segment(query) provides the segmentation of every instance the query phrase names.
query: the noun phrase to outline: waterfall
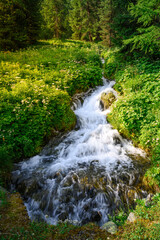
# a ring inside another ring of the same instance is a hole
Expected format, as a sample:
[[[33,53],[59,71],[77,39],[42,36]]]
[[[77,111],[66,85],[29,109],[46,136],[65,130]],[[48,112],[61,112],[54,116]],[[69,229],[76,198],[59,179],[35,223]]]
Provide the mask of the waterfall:
[[[78,126],[74,130],[62,137],[55,143],[50,142],[39,155],[33,157],[28,160],[25,160],[16,165],[12,180],[14,188],[18,190],[23,196],[29,215],[32,220],[41,220],[51,224],[55,224],[60,220],[64,221],[65,219],[82,224],[89,222],[97,222],[100,226],[108,220],[108,216],[120,208],[126,207],[129,204],[133,204],[134,198],[142,198],[147,194],[141,183],[147,162],[145,154],[142,150],[134,147],[131,142],[121,137],[117,130],[113,129],[106,119],[109,110],[103,111],[100,106],[101,93],[111,91],[116,95],[116,93],[113,89],[114,82],[108,82],[104,79],[104,86],[98,87],[85,98],[83,103],[79,99],[75,102],[73,107],[77,118]]]

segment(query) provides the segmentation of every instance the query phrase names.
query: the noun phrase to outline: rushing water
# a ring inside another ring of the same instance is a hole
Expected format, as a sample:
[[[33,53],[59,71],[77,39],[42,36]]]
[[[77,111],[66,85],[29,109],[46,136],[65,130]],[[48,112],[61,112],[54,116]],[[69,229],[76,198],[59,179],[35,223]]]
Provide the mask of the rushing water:
[[[44,149],[41,154],[22,162],[17,165],[13,175],[13,186],[23,195],[30,218],[42,220],[52,224],[56,224],[58,220],[63,220],[68,219],[72,221],[77,221],[83,224],[91,221],[96,222],[100,225],[108,220],[108,215],[117,209],[133,203],[134,198],[141,198],[145,196],[146,192],[141,183],[145,164],[145,155],[141,150],[136,148],[128,141],[122,138],[119,134],[106,120],[106,115],[110,110],[103,111],[100,106],[100,97],[103,92],[112,91],[116,96],[116,92],[113,89],[114,82],[106,82],[104,78],[104,86],[99,87],[84,99],[83,105],[79,99],[74,104],[75,113],[77,116],[77,127],[71,132],[55,141],[51,141]]]

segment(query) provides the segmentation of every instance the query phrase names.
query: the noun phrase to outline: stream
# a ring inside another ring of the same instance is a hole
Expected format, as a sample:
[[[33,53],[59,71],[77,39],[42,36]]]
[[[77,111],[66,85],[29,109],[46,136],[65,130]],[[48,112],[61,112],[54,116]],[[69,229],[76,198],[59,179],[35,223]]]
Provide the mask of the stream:
[[[12,182],[13,188],[20,192],[23,197],[29,215],[32,220],[44,221],[50,224],[56,224],[59,220],[63,221],[67,219],[73,223],[82,224],[90,222],[95,222],[101,225],[108,221],[108,216],[113,214],[119,209],[126,208],[130,205],[134,205],[135,199],[139,199],[147,196],[147,192],[142,183],[142,178],[148,164],[148,160],[143,151],[133,146],[131,142],[123,138],[106,120],[106,116],[110,110],[103,111],[100,104],[101,93],[111,91],[116,95],[116,93],[113,89],[114,81],[108,82],[103,77],[104,85],[92,90],[84,100],[82,104],[78,97],[74,104],[74,111],[77,117],[77,124],[76,128],[67,134],[61,136],[55,140],[50,141],[40,154],[17,164],[12,176]]]

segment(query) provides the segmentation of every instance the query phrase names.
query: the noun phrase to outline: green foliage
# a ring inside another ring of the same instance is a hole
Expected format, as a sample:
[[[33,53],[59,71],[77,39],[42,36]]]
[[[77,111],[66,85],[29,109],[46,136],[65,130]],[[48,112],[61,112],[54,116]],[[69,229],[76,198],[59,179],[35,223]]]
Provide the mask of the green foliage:
[[[160,4],[159,0],[154,0],[150,1],[144,0],[138,0],[136,4],[131,3],[129,8],[131,15],[136,19],[139,26],[133,37],[130,38],[126,40],[124,40],[124,44],[127,45],[131,46],[131,51],[137,49],[145,53],[156,54],[160,49],[160,40],[159,36],[160,28],[160,20],[159,16],[160,12]]]
[[[41,5],[41,13],[43,18],[44,24],[43,22],[42,34],[43,34],[49,37],[52,33],[52,36],[50,37],[63,38],[61,37],[66,38],[71,36],[71,32],[68,21],[68,4],[67,0],[44,0]],[[47,32],[48,30],[48,34]]]
[[[99,19],[98,15],[99,1],[95,0],[86,1],[74,0],[70,2],[69,19],[69,21],[71,28],[73,32],[73,36],[72,34],[73,39],[87,40],[91,41],[95,40],[98,36],[98,29],[99,25],[98,21]]]
[[[104,76],[109,79],[114,79],[115,73],[115,72],[119,70],[120,71],[123,67],[124,62],[123,55],[120,53],[118,48],[115,48],[113,51],[112,49],[107,51],[108,52],[102,52],[102,54],[105,59],[104,72]]]
[[[26,227],[18,228],[14,228],[9,231],[11,232],[8,232],[5,234],[2,233],[1,239],[4,240],[8,239],[9,240],[22,240],[20,239],[29,240],[39,240],[52,239],[52,227],[44,223],[31,222],[27,228]]]
[[[123,210],[119,210],[116,214],[115,212],[113,216],[109,216],[109,219],[114,222],[117,226],[121,226],[124,225],[125,221],[127,220],[128,214],[122,209]]]
[[[5,207],[6,207],[8,203],[7,198],[7,196],[6,191],[5,193],[1,187],[0,188],[0,208]],[[1,219],[1,214],[0,217]]]
[[[0,153],[1,175],[6,169],[10,170],[12,166],[12,162],[16,160],[32,156],[34,154],[38,153],[46,141],[58,131],[67,131],[73,128],[76,120],[74,113],[70,110],[71,97],[74,93],[88,90],[88,88],[101,84],[102,71],[100,58],[92,46],[81,42],[73,42],[51,41],[49,42],[42,42],[41,44],[26,50],[21,50],[13,53],[9,52],[4,52],[0,54],[1,63],[0,74],[0,113],[2,117],[0,121]]]
[[[39,4],[40,0],[36,0],[32,1],[27,0],[21,1],[23,0],[1,0],[0,5],[0,50],[14,50],[19,48],[24,47],[28,44],[35,42],[38,36],[39,24],[39,17],[40,19],[38,8],[39,10]]]
[[[146,201],[145,199],[139,200],[137,200],[137,204],[138,203],[135,210],[136,215],[140,218],[146,219],[147,220],[154,221],[159,220],[159,213],[155,214],[154,213],[154,212],[157,207],[157,212],[160,207],[160,193],[157,193],[153,198],[151,202],[147,204],[147,207],[146,205]]]
[[[148,58],[130,59],[126,61],[122,58],[122,54],[118,53],[118,51],[113,51],[110,55],[104,54],[106,57],[105,73],[107,73],[107,77],[110,73],[115,80],[116,78],[116,83],[114,87],[120,94],[118,101],[114,103],[111,113],[108,115],[108,119],[114,127],[118,129],[121,134],[128,138],[133,140],[134,143],[144,149],[149,153],[152,154],[152,168],[145,174],[149,179],[153,178],[160,185],[160,168],[159,164],[160,160],[159,158],[160,150],[159,146],[160,134],[160,112],[159,108],[160,90],[160,86],[159,81],[160,77],[159,68],[160,64],[159,60],[151,60]]]
[[[146,206],[145,204],[146,200],[145,199],[141,200],[137,200],[137,204],[138,203],[134,212],[137,216],[137,221],[134,223],[128,224],[127,222],[123,227],[123,232],[120,237],[123,239],[127,239],[131,240],[135,239],[142,239],[146,240],[148,239],[157,240],[159,239],[160,231],[160,225],[159,221],[160,217],[160,194],[155,194],[151,202]]]

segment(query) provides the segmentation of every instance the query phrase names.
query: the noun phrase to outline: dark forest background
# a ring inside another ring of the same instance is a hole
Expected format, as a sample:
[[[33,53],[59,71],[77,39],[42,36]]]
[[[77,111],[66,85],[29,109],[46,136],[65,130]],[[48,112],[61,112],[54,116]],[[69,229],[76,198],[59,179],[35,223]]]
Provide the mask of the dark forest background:
[[[107,0],[0,0],[0,44],[1,50],[13,50],[24,47],[34,43],[39,39],[49,39],[53,38],[64,39],[70,38],[78,40],[95,41],[93,42],[101,41],[108,47],[116,46],[124,48],[127,51],[140,51],[146,54],[157,54],[160,47],[160,0]]]

